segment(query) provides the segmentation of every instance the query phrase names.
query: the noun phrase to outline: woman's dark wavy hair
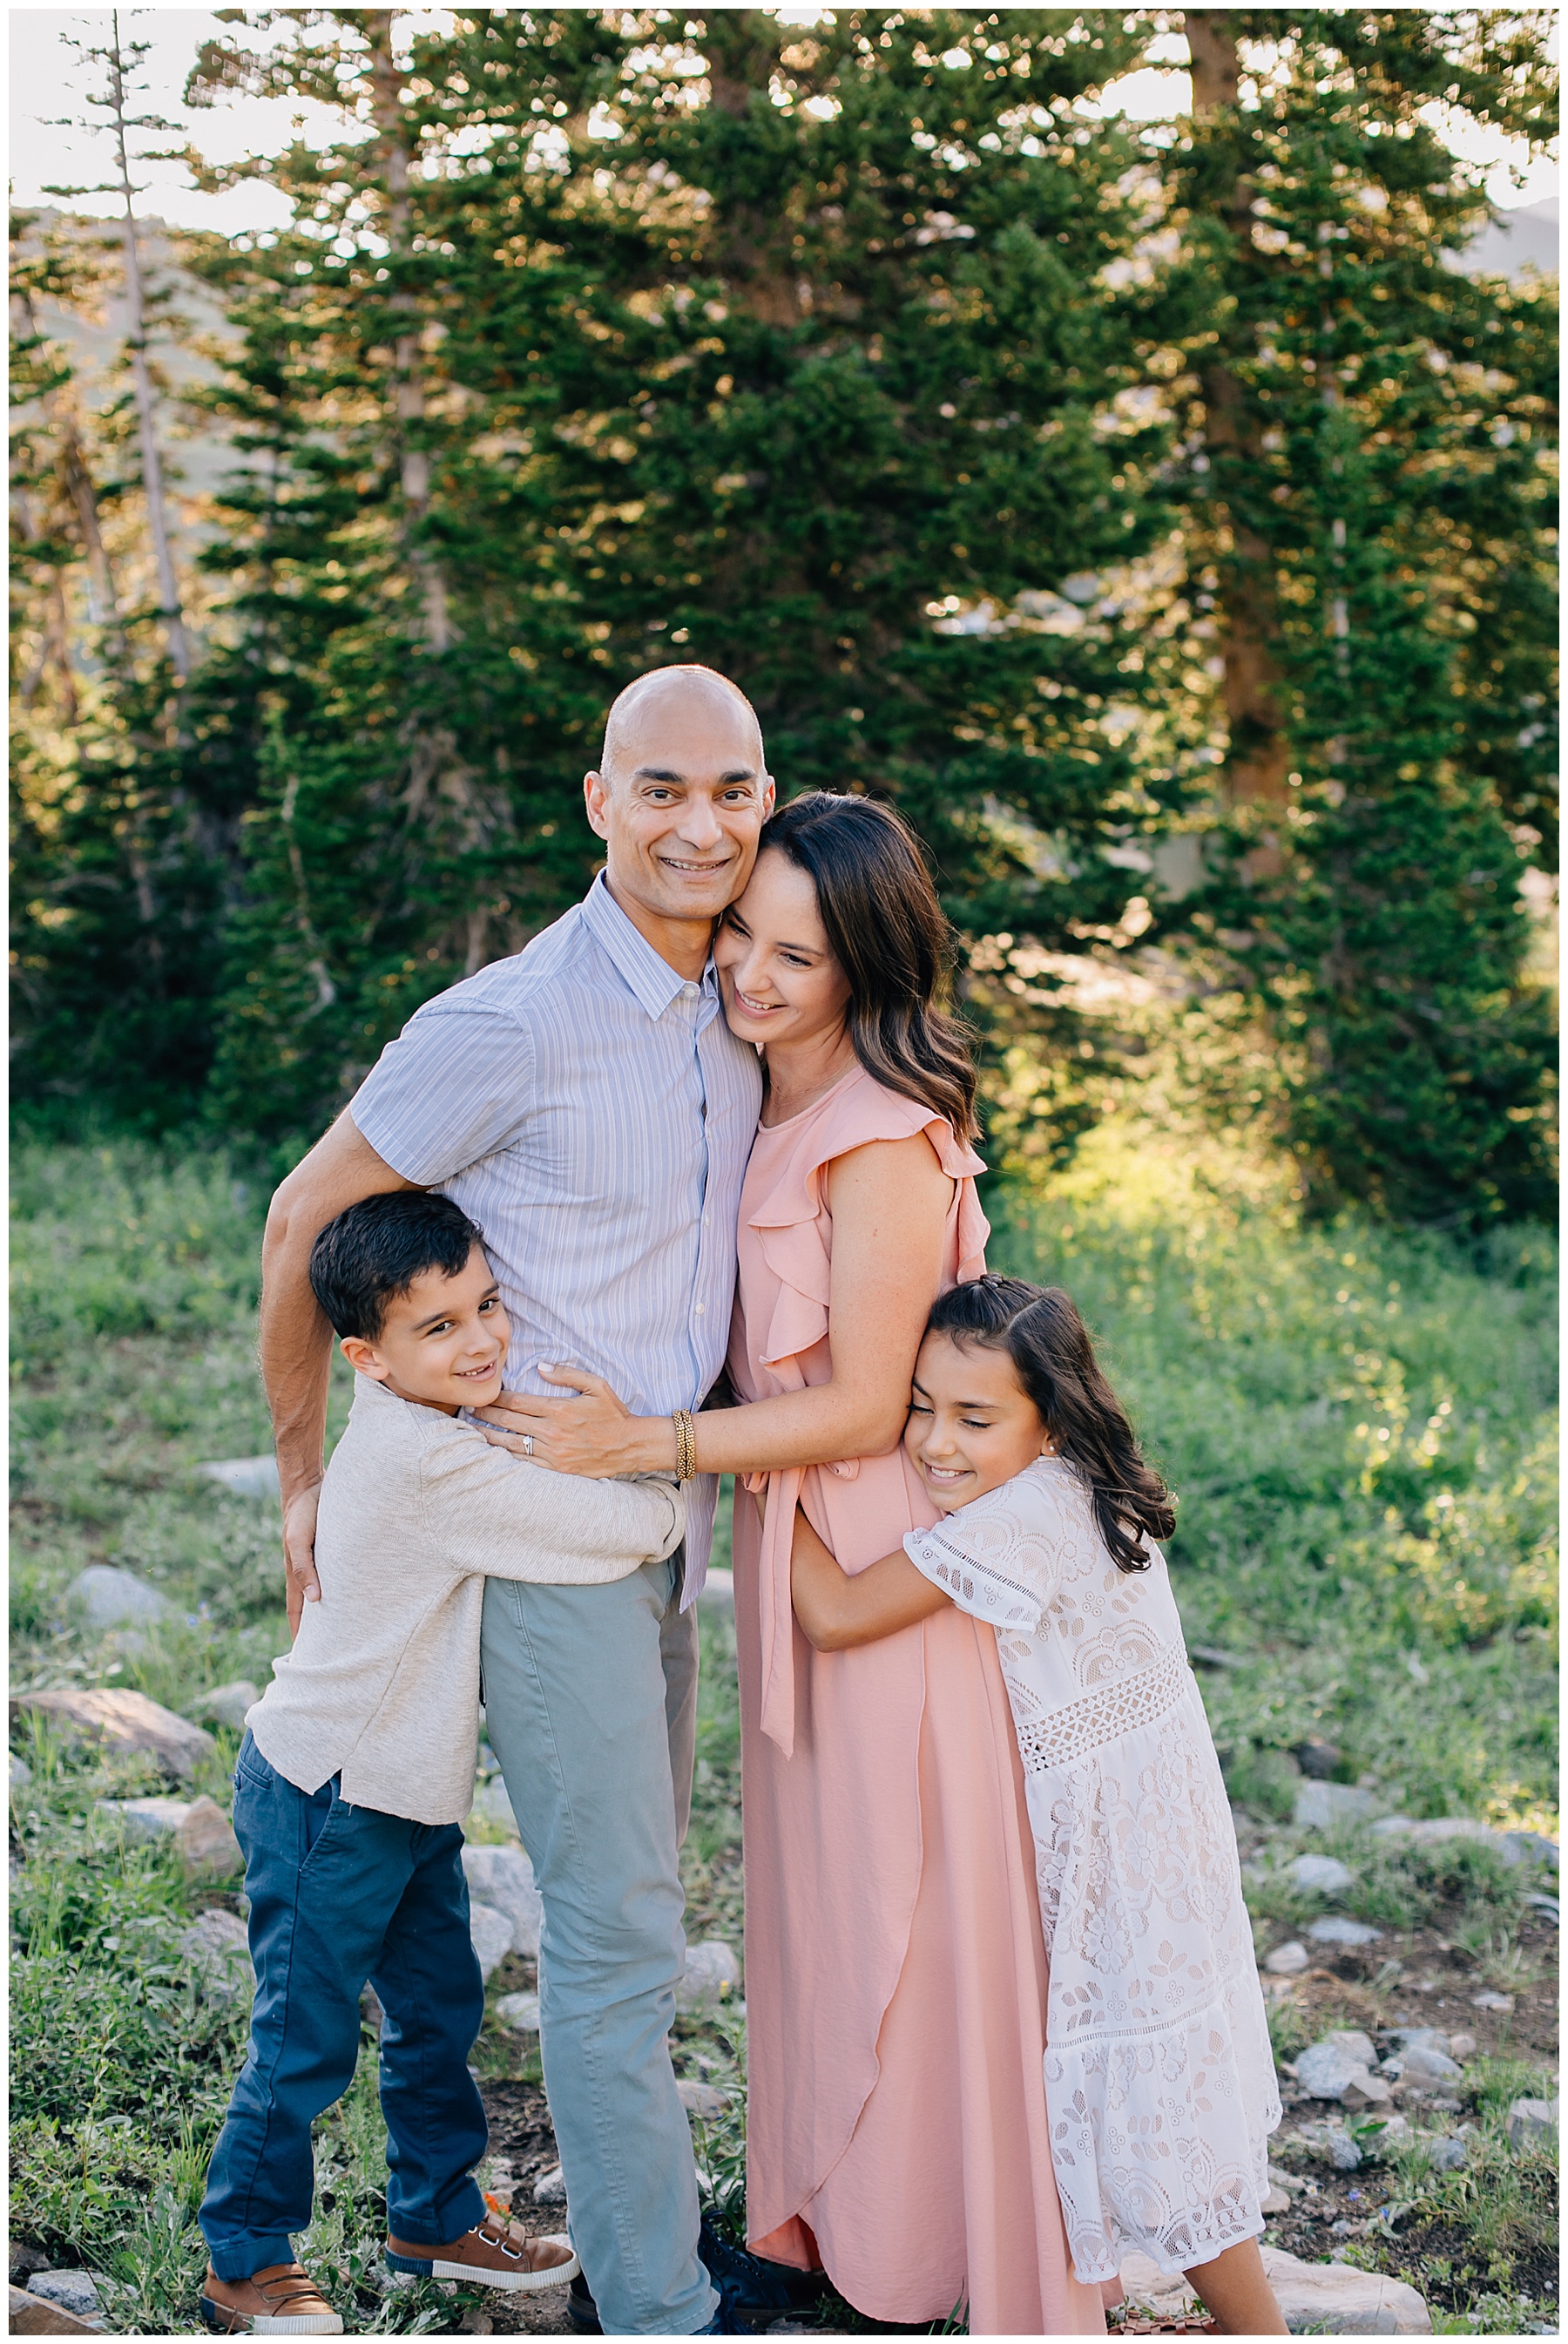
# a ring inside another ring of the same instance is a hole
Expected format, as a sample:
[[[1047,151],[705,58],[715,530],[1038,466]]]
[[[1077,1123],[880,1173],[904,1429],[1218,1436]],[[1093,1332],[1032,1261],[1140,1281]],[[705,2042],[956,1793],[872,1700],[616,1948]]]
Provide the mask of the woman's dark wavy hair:
[[[859,1063],[878,1082],[944,1116],[962,1142],[976,1136],[976,1075],[967,1030],[935,1004],[947,984],[955,956],[953,931],[942,913],[913,834],[899,815],[881,803],[859,796],[813,791],[789,801],[761,830],[759,853],[776,847],[812,878],[829,943],[849,984],[849,1031]]]
[[[1061,1455],[1089,1485],[1101,1533],[1120,1571],[1133,1573],[1150,1567],[1144,1539],[1165,1540],[1175,1527],[1175,1502],[1160,1476],[1144,1460],[1129,1420],[1098,1365],[1087,1329],[1070,1297],[1059,1288],[1041,1288],[1016,1278],[988,1275],[953,1288],[939,1298],[929,1319],[928,1332],[940,1332],[961,1345],[1005,1351]]]

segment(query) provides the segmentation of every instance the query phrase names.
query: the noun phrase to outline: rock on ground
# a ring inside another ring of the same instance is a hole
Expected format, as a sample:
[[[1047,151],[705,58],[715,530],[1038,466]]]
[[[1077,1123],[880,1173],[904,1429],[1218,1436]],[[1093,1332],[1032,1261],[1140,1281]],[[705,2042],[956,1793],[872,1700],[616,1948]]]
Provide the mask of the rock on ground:
[[[1547,1862],[1555,1869],[1560,1860],[1557,1844],[1540,1834],[1490,1824],[1472,1817],[1444,1817],[1416,1820],[1396,1815],[1384,1818],[1372,1826],[1374,1835],[1428,1844],[1462,1838],[1488,1843],[1511,1864],[1532,1860]]]
[[[244,1857],[229,1818],[209,1796],[196,1799],[175,1831],[175,1841],[186,1874],[193,1880],[221,1881],[230,1878],[244,1868]]]
[[[509,1949],[530,1957],[538,1957],[543,1907],[530,1860],[521,1848],[469,1844],[462,1850],[462,1862],[471,1897],[507,1915],[510,1925]]]
[[[206,1696],[202,1708],[204,1714],[213,1717],[219,1723],[236,1732],[243,1729],[246,1713],[261,1697],[257,1689],[250,1681],[239,1680],[216,1688]]]
[[[1408,2084],[1423,2085],[1455,2082],[1461,2078],[1462,2071],[1458,2063],[1433,2045],[1412,2042],[1400,2051],[1388,2064],[1388,2072],[1392,2079],[1403,2081]]]
[[[64,1739],[97,1742],[114,1752],[146,1753],[176,1779],[188,1776],[200,1763],[217,1755],[213,1736],[135,1690],[98,1688],[32,1692],[10,1697],[11,1721],[30,1711],[45,1718]]]
[[[13,1754],[10,1758],[10,1788],[14,1791],[26,1787],[32,1781],[32,1770],[23,1759]]]
[[[567,2202],[567,2192],[561,2167],[558,2165],[541,2175],[535,2183],[532,2194],[534,2204],[541,2206],[565,2206]]]
[[[166,1597],[128,1570],[106,1564],[92,1564],[82,1571],[67,1591],[68,1596],[84,1606],[90,1624],[105,1629],[134,1621],[158,1622],[169,1617],[173,1609]]]
[[[1303,1781],[1296,1790],[1293,1815],[1294,1827],[1328,1830],[1342,1823],[1363,1820],[1375,1811],[1377,1802],[1372,1793],[1332,1781]]]
[[[228,2000],[238,1991],[254,1991],[255,1978],[250,1960],[246,1924],[236,1915],[219,1909],[208,1909],[181,1935],[179,1947],[205,1989],[215,1999]]]
[[[8,2332],[15,2335],[45,2334],[92,2335],[100,2332],[96,2322],[81,2319],[62,2306],[45,2298],[31,2293],[12,2284],[9,2288]]]
[[[81,2320],[91,2320],[99,2317],[102,2309],[93,2274],[84,2269],[68,2268],[35,2272],[28,2280],[26,2291],[61,2307]]]
[[[95,1810],[111,1822],[118,1822],[127,1841],[136,1844],[176,1834],[191,1813],[193,1803],[168,1797],[149,1797],[122,1800],[100,1799],[95,1802]]]
[[[1295,2063],[1296,2080],[1314,2098],[1339,2101],[1352,2109],[1392,2103],[1389,2086],[1370,2072],[1376,2052],[1368,2036],[1342,2030],[1327,2036],[1301,2054]]]
[[[1517,2148],[1528,2146],[1543,2146],[1556,2139],[1559,2128],[1559,2102],[1525,2097],[1512,2102],[1507,2114],[1506,2131],[1511,2146]]]
[[[502,1996],[497,2006],[497,2012],[503,2024],[515,2032],[526,2034],[538,2034],[540,2025],[539,1995],[534,1992],[522,1991]]]
[[[279,1497],[279,1485],[276,1457],[270,1452],[257,1457],[213,1461],[201,1464],[196,1469],[199,1474],[239,1495],[255,1498]]]
[[[1299,1941],[1290,1941],[1273,1949],[1267,1956],[1263,1967],[1271,1975],[1289,1977],[1299,1975],[1309,1966],[1310,1957],[1305,1946]]]
[[[1326,2332],[1332,2335],[1431,2333],[1432,2325],[1425,2305],[1416,2290],[1402,2282],[1340,2264],[1305,2264],[1281,2249],[1264,2245],[1261,2249],[1266,2272],[1289,2330],[1293,2333]],[[1129,2304],[1163,2319],[1180,2318],[1193,2304],[1193,2295],[1182,2277],[1164,2278],[1151,2258],[1136,2252],[1122,2258],[1121,2276]]]
[[[1278,2248],[1264,2246],[1261,2250],[1266,2274],[1290,2333],[1325,2332],[1333,2335],[1431,2334],[1431,2315],[1417,2289],[1398,2279],[1338,2264],[1307,2264]]]
[[[471,1899],[469,1915],[470,1938],[483,1977],[487,1980],[513,1947],[514,1923],[508,1915],[484,1902]]]
[[[1315,1942],[1348,1946],[1360,1946],[1378,1941],[1382,1934],[1375,1926],[1340,1915],[1327,1915],[1312,1923],[1308,1931],[1308,1936]]]
[[[732,1948],[722,1940],[711,1939],[688,1946],[683,1972],[676,1985],[676,2004],[678,2011],[688,2012],[718,2005],[728,1990],[739,1988],[740,1978],[739,1965]]]
[[[678,2079],[676,2087],[680,2101],[689,2114],[703,2119],[711,2119],[721,2116],[729,2105],[728,2096],[708,2083],[695,2079]]]
[[[1296,1886],[1302,1891],[1336,1895],[1352,1886],[1354,1876],[1350,1867],[1336,1858],[1308,1854],[1297,1857],[1289,1867]]]

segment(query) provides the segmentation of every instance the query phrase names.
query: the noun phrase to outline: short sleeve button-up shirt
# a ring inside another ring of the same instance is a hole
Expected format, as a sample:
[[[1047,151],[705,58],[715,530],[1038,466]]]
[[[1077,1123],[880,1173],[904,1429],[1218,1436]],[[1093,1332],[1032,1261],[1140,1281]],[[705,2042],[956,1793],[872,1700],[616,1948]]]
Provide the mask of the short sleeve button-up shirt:
[[[405,1179],[447,1193],[480,1228],[513,1325],[506,1379],[509,1388],[560,1396],[536,1372],[540,1364],[578,1364],[604,1376],[636,1414],[699,1407],[723,1366],[734,1296],[738,1202],[762,1101],[759,1057],[725,1024],[711,961],[699,984],[680,979],[618,907],[601,874],[585,899],[513,958],[495,964],[423,1005],[387,1049],[350,1104],[351,1117],[368,1144]],[[703,1476],[689,1489],[685,1601],[694,1598],[705,1573],[717,1484]]]

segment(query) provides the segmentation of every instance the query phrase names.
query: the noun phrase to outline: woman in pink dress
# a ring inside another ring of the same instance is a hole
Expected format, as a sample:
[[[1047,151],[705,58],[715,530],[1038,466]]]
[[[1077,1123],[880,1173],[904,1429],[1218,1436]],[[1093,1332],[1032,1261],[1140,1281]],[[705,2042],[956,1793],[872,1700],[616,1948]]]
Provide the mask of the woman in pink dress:
[[[735,1583],[742,1720],[748,2032],[748,2234],[757,2256],[801,2269],[821,2269],[868,2319],[900,2324],[940,2320],[963,2303],[974,2333],[1102,2333],[1101,2293],[1072,2278],[1050,2159],[1041,2074],[1047,1979],[1022,1783],[992,1629],[952,1607],[874,1644],[818,1655],[796,1625],[790,1600],[790,1550],[798,1506],[851,1574],[937,1518],[900,1444],[915,1355],[936,1294],[982,1271],[988,1227],[974,1191],[974,1073],[959,1031],[935,1008],[949,934],[916,847],[899,818],[870,801],[818,793],[793,802],[764,829],[754,875],[715,941],[729,1024],[765,1055],[768,1093],[739,1207],[739,1287],[728,1365],[740,1407],[705,1411],[695,1423],[699,1468],[736,1473]],[[604,1423],[602,1382],[574,1376],[600,1405],[598,1451],[580,1438],[541,1452],[576,1470],[668,1470],[668,1421]]]

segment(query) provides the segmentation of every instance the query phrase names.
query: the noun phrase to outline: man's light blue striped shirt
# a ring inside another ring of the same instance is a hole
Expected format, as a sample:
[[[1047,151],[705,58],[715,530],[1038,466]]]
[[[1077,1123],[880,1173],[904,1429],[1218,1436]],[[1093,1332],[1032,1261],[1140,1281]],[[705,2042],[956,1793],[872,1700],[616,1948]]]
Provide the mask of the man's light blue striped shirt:
[[[600,875],[581,902],[513,958],[495,964],[424,1005],[387,1048],[351,1103],[352,1120],[369,1144],[405,1179],[447,1193],[480,1228],[513,1325],[506,1379],[510,1389],[560,1394],[535,1372],[539,1363],[578,1364],[605,1376],[635,1414],[697,1408],[720,1372],[728,1344],[736,1272],[738,1203],[762,1102],[759,1058],[725,1024],[711,962],[699,985],[682,981],[619,910]],[[718,1484],[704,1476],[689,1486],[685,1602],[692,1601],[705,1575]]]

